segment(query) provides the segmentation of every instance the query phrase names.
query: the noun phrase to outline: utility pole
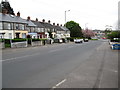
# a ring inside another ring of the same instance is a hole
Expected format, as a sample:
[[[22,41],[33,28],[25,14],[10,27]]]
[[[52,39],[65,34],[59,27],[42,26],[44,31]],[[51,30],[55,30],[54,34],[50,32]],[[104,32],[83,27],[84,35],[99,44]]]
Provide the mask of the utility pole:
[[[71,10],[66,10],[65,13],[65,28],[66,26],[66,12],[69,12]]]

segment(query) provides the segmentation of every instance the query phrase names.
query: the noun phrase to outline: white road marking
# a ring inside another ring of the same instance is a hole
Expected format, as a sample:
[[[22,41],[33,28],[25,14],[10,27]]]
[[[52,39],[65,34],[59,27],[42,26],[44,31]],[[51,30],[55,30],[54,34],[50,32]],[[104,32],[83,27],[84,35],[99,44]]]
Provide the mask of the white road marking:
[[[0,60],[0,62],[10,61],[22,58],[33,56],[38,55],[40,55],[40,53],[34,53],[36,54],[22,56],[18,57],[10,58],[11,59]],[[63,48],[61,49],[57,49],[49,51],[48,53],[50,53],[62,50],[66,48]],[[75,46],[70,46],[68,47],[65,49],[69,48],[71,48]]]
[[[56,88],[62,84],[67,80],[65,79],[63,80],[57,84],[53,87],[52,88],[52,89]]]
[[[39,55],[41,53],[35,53],[37,54],[27,55],[19,57],[12,58],[8,59],[2,60],[2,62],[9,61],[17,59],[23,58],[36,55]]]

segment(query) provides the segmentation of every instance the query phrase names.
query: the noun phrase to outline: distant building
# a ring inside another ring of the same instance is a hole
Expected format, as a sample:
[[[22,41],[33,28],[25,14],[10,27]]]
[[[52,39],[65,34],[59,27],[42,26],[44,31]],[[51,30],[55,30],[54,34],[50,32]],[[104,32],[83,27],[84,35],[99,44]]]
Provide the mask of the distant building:
[[[93,30],[94,34],[95,32],[95,37],[93,38],[100,39],[105,37],[105,35],[104,31],[98,30]]]

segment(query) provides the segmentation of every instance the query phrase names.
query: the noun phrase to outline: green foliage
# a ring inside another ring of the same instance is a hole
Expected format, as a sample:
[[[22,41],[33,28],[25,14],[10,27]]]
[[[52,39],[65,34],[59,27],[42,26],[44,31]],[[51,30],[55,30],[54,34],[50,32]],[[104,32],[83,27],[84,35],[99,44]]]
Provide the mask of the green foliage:
[[[0,39],[0,42],[4,42],[4,39]]]
[[[19,42],[26,41],[26,39],[12,39],[12,42]]]
[[[70,36],[73,37],[83,37],[82,33],[82,29],[79,25],[79,24],[73,21],[68,22],[66,23],[66,27],[70,30]]]
[[[13,9],[12,7],[11,9],[10,3],[5,1],[3,1],[1,2],[2,6],[2,10],[5,9],[7,9],[9,15],[10,14],[15,15]]]
[[[120,38],[120,31],[112,31],[111,34],[109,34],[107,35],[108,39],[119,38]]]
[[[88,39],[91,40],[99,40],[97,39]]]
[[[113,39],[109,40],[112,42],[120,42],[120,39],[115,40]]]
[[[113,32],[110,30],[105,30],[104,33],[107,34]]]
[[[11,44],[5,44],[5,48],[10,48],[11,46]]]

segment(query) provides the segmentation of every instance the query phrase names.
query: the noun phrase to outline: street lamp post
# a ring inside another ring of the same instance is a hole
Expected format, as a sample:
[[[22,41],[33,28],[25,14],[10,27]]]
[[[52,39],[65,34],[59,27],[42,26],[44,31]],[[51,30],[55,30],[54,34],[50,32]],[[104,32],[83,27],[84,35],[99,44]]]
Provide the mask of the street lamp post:
[[[66,10],[68,11],[65,11],[65,28],[66,26],[66,12],[68,12],[71,10]]]

